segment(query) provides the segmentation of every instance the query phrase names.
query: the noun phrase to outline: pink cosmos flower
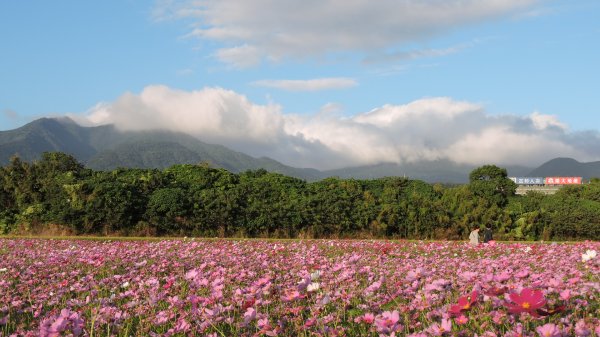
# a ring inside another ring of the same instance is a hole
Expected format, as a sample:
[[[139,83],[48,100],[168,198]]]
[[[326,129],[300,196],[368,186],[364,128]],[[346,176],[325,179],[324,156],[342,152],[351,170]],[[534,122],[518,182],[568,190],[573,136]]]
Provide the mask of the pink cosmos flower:
[[[548,280],[547,284],[551,287],[556,288],[560,287],[561,283],[562,283],[561,280],[560,280],[556,278],[551,278],[553,279]]]
[[[558,337],[562,336],[560,331],[556,325],[551,323],[550,323],[545,324],[545,325],[537,327],[536,330],[537,331],[540,337]]]
[[[428,336],[442,336],[444,332],[441,328],[439,324],[440,323],[432,323],[425,331],[427,332]]]
[[[494,280],[497,282],[503,282],[508,280],[511,279],[511,275],[510,274],[506,272],[503,272],[499,274],[494,276]]]
[[[269,329],[270,327],[270,326],[269,322],[267,318],[260,318],[257,323],[259,328],[262,329]]]
[[[543,307],[546,303],[543,293],[540,291],[529,288],[523,288],[520,294],[512,293],[508,296],[513,303],[507,303],[505,304],[508,309],[509,313],[517,314],[526,312],[534,316],[538,316],[537,310]]]
[[[441,336],[446,335],[451,332],[452,324],[451,326],[451,321],[447,319],[442,319],[441,325],[440,323],[434,323],[427,328],[426,331],[429,335],[434,336]]]
[[[176,324],[175,328],[175,332],[186,332],[190,330],[191,326],[185,319],[179,319]]]
[[[260,330],[261,329],[258,334],[263,334],[267,336],[277,336],[279,332],[280,328],[278,327],[273,328],[270,324],[267,318],[262,318],[257,321],[257,324]]]
[[[308,318],[304,324],[305,329],[306,328],[309,328],[315,325],[318,321],[316,318]]]
[[[389,334],[396,331],[402,327],[398,324],[399,318],[399,312],[395,310],[393,312],[387,311],[383,312],[381,316],[376,318],[374,322],[378,332],[385,334]]]
[[[466,272],[463,272],[458,275],[463,281],[468,282],[469,282],[475,279],[479,274],[475,272],[468,271],[464,271]]]
[[[73,312],[68,309],[62,309],[60,315],[46,319],[41,324],[39,332],[39,336],[47,336],[49,337],[60,336],[62,332],[71,330],[73,336],[79,336],[83,332],[84,322],[83,320],[77,312]]]
[[[282,298],[285,301],[292,301],[297,299],[301,299],[305,297],[305,296],[300,294],[298,290],[288,290]]]
[[[381,280],[380,280],[373,283],[368,287],[364,291],[366,295],[371,295],[378,290],[381,286],[382,285]]]
[[[565,301],[569,300],[571,296],[571,294],[570,290],[567,289],[560,292],[560,298]]]
[[[460,325],[466,324],[468,322],[468,318],[463,314],[462,313],[459,317],[455,318],[455,322]]]
[[[365,313],[364,315],[356,317],[354,320],[355,323],[360,323],[373,324],[375,317],[372,313]]]
[[[374,322],[375,318],[375,316],[371,313],[365,313],[363,316],[363,322],[367,323],[368,324],[372,324]]]
[[[578,337],[586,337],[591,335],[591,330],[588,328],[584,319],[580,319],[575,325],[575,335]]]
[[[154,324],[159,325],[161,325],[167,322],[169,319],[168,315],[166,311],[161,311],[155,316],[154,323]]]
[[[257,314],[255,309],[251,307],[247,309],[243,316],[244,319],[243,326],[247,326],[249,323],[255,319]]]
[[[445,319],[444,317],[441,322],[441,326],[442,330],[447,331],[445,332],[450,332],[452,328],[452,324],[450,319]]]
[[[522,270],[521,270],[517,273],[514,275],[518,278],[525,278],[529,276],[529,270],[525,269],[524,269]]]

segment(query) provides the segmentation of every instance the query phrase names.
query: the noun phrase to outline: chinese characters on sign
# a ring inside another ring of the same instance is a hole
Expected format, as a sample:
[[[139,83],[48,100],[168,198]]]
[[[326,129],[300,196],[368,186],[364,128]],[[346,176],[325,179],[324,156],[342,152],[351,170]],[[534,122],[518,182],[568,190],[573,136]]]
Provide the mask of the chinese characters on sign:
[[[543,185],[544,183],[544,178],[540,177],[511,177],[510,179],[514,182],[519,185]]]
[[[582,177],[545,177],[547,178],[539,177],[509,177],[512,181],[519,185],[567,185],[582,184]]]
[[[549,185],[567,185],[578,184],[582,184],[582,177],[547,177],[545,183]]]

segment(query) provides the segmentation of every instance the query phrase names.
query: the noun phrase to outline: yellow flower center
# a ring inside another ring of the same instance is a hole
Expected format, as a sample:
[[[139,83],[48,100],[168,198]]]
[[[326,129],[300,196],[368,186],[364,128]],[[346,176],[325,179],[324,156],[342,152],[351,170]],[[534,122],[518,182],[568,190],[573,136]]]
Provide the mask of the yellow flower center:
[[[470,304],[468,303],[464,305],[463,308],[464,310],[465,308],[465,310],[470,308]]]
[[[523,304],[522,302],[522,306],[524,309],[528,309],[530,308],[530,304],[528,302],[524,302]]]

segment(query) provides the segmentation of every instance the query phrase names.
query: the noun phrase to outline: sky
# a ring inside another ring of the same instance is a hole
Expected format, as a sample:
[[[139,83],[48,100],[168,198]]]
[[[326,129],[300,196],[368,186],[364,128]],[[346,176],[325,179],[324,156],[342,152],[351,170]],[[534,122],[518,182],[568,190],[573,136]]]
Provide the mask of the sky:
[[[537,166],[554,157],[571,157],[581,161],[600,161],[600,2],[596,0],[319,0],[194,0],[18,1],[0,0],[0,130],[14,129],[40,117],[69,116],[86,127],[112,123],[122,130],[166,129],[188,133],[206,142],[221,144],[257,157],[267,156],[293,166],[326,169],[390,162],[401,163],[448,158],[459,163]]]

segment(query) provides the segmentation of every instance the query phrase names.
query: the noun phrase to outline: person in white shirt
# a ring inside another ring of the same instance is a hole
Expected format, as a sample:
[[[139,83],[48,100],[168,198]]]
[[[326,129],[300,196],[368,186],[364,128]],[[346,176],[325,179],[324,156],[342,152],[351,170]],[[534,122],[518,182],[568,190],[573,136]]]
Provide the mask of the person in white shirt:
[[[478,227],[474,227],[472,231],[470,232],[469,237],[469,244],[473,245],[475,246],[479,244],[479,232],[480,228]]]

